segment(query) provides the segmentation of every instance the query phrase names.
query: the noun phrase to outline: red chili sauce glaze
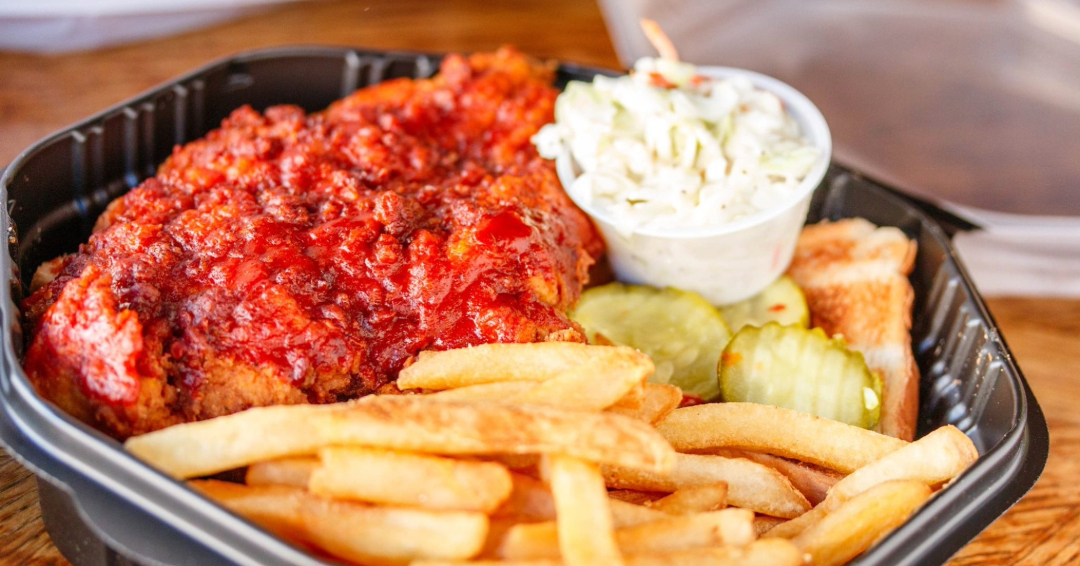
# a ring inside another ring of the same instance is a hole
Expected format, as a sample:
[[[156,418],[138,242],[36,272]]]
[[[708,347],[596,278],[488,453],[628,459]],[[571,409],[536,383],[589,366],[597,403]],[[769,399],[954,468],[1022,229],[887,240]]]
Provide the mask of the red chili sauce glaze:
[[[406,361],[423,349],[445,349],[485,343],[584,339],[565,313],[576,301],[602,243],[589,222],[563,193],[551,163],[539,158],[529,138],[553,117],[552,71],[508,48],[492,54],[446,57],[438,76],[430,80],[396,80],[365,88],[312,116],[293,106],[271,107],[261,114],[247,107],[237,110],[205,138],[177,148],[156,175],[110,206],[79,253],[55,260],[60,273],[24,302],[31,337],[23,365],[40,392],[68,411],[119,438],[266,404],[335,402],[373,392],[392,382]]]

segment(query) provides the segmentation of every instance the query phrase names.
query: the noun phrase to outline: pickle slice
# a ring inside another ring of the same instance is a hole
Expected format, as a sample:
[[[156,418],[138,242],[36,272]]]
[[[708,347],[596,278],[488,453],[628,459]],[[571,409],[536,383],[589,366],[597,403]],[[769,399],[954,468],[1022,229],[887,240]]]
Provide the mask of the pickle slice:
[[[583,326],[590,341],[594,343],[608,341],[637,348],[651,357],[657,369],[649,381],[676,385],[685,392],[711,401],[718,397],[717,361],[731,334],[720,312],[697,294],[672,288],[658,289],[650,287],[612,283],[586,290],[570,317]]]
[[[794,280],[787,276],[781,276],[759,293],[745,300],[721,307],[721,314],[733,332],[737,332],[747,325],[760,327],[770,322],[777,322],[782,325],[796,325],[806,328],[809,324],[809,312],[805,296]]]
[[[829,339],[822,330],[785,326],[773,322],[760,327],[746,326],[734,336],[721,355],[719,371],[723,400],[734,402],[754,402],[797,410],[868,429],[876,425],[880,415],[881,382],[878,376],[869,370],[862,355],[849,349],[841,338]]]

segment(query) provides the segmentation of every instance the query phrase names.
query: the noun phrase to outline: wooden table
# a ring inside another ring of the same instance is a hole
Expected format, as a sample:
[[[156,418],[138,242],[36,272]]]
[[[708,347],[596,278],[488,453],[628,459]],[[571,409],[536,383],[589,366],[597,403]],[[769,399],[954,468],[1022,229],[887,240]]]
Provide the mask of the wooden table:
[[[570,0],[547,1],[507,0],[498,3],[479,0],[371,0],[364,2],[327,1],[297,4],[236,22],[167,39],[89,53],[49,57],[0,53],[0,163],[8,163],[24,148],[50,132],[217,57],[259,47],[289,44],[326,44],[436,51],[489,50],[509,42],[534,55],[609,67],[619,66],[596,5]],[[1031,494],[957,555],[952,564],[969,566],[1011,563],[1040,564],[1071,564],[1080,557],[1080,491],[1075,486],[1080,473],[1080,413],[1074,406],[1080,396],[1080,301],[1014,298],[990,300],[991,308],[1045,412],[1051,431],[1051,456],[1044,475]],[[27,565],[66,564],[45,533],[39,515],[34,478],[7,455],[0,455],[0,564]]]

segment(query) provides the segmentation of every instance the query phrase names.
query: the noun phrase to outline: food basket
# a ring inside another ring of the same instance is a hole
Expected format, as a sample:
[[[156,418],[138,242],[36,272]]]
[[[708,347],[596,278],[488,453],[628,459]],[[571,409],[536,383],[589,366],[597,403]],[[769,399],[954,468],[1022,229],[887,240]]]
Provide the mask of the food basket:
[[[246,103],[258,109],[289,102],[314,112],[360,87],[395,77],[427,77],[437,71],[439,56],[314,47],[263,49],[216,62],[67,128],[29,148],[4,171],[0,186],[8,205],[2,218],[10,246],[0,259],[0,271],[10,278],[0,300],[4,360],[0,377],[0,438],[11,453],[38,475],[42,520],[59,549],[76,566],[121,565],[312,565],[328,563],[285,542],[206,499],[127,454],[119,443],[73,419],[36,395],[20,366],[23,344],[18,305],[38,263],[78,248],[106,204],[152,174],[174,146],[203,136],[234,109]],[[971,226],[837,165],[833,166],[811,204],[811,221],[859,216],[878,224],[896,226],[918,241],[918,255],[911,281],[915,290],[913,346],[922,376],[919,433],[952,423],[968,434],[982,455],[973,466],[886,539],[852,563],[862,565],[942,564],[1032,488],[1043,468],[1049,451],[1045,419],[992,319],[950,245],[950,234]],[[563,64],[558,71],[558,83],[609,72]]]

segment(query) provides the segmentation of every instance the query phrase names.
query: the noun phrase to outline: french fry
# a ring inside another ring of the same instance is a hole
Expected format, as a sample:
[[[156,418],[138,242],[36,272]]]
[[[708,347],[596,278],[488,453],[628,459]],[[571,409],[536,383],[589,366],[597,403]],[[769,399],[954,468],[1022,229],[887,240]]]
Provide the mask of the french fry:
[[[455,564],[521,566],[802,565],[804,555],[816,565],[840,566],[885,536],[924,503],[933,489],[954,479],[979,456],[969,439],[953,427],[945,427],[912,444],[796,411],[746,403],[709,404],[679,409],[681,389],[644,382],[653,369],[651,359],[628,347],[545,344],[487,346],[425,354],[403,374],[405,387],[436,390],[424,395],[375,395],[344,404],[270,407],[173,427],[127,440],[127,449],[174,477],[189,478],[247,466],[247,486],[207,480],[189,484],[286,539],[342,559],[380,566]]]
[[[635,387],[640,385],[655,369],[652,362],[647,356],[636,351],[610,359],[598,358],[590,360],[517,394],[507,397],[506,402],[514,403],[548,405],[578,410],[599,411],[616,403]]]
[[[641,409],[644,405],[646,399],[645,390],[646,382],[643,381],[636,384],[621,398],[614,404],[607,408],[619,411],[636,411]]]
[[[253,408],[242,412],[207,420],[180,424],[146,434],[129,438],[124,444],[126,450],[162,471],[178,479],[205,476],[245,466],[259,461],[312,454],[325,443],[315,421],[331,413],[344,410],[342,405],[287,405]]]
[[[960,474],[977,459],[978,453],[971,441],[961,432],[951,425],[937,429],[924,437],[852,473],[835,484],[824,501],[809,512],[769,531],[766,536],[771,537],[792,538],[823,519],[827,514],[849,499],[881,483],[891,480],[913,480],[932,487],[950,480]]]
[[[619,489],[630,489],[670,493],[682,488],[727,483],[729,504],[773,516],[785,518],[797,517],[810,509],[809,501],[793,487],[788,479],[772,468],[743,459],[729,459],[718,456],[704,455],[677,454],[673,469],[666,474],[609,465],[601,466],[608,486]]]
[[[302,488],[306,488],[313,470],[319,466],[319,459],[312,457],[299,457],[264,461],[254,463],[249,466],[246,473],[245,481],[249,486],[272,485],[285,485]]]
[[[490,462],[466,461],[436,456],[406,453],[358,447],[328,447],[319,450],[321,465],[312,472],[308,489],[314,494],[326,497],[432,509],[491,512],[510,496],[512,486],[510,474],[502,465]]]
[[[808,528],[792,540],[796,547],[811,556],[811,563],[817,566],[840,566],[860,554],[880,538],[901,524],[931,496],[931,490],[924,483],[913,481],[894,481],[881,483],[847,501],[828,514],[819,522]]]
[[[647,507],[673,515],[686,515],[723,509],[727,503],[728,486],[724,481],[715,484],[698,486],[684,487],[663,498],[647,503]]]
[[[564,566],[564,563],[558,559],[553,558],[549,559],[519,560],[488,559],[482,560],[457,561],[441,560],[420,560],[411,562],[409,566]]]
[[[703,548],[674,552],[628,555],[625,559],[626,566],[802,566],[802,554],[794,545],[787,541],[771,539],[756,541],[744,547],[727,546],[716,548]],[[412,562],[411,566],[562,566],[563,562],[557,559],[547,559],[515,560],[439,561],[425,560]]]
[[[629,503],[639,505],[644,505],[649,502],[659,499],[667,495],[666,493],[658,492],[642,491],[630,489],[613,489],[608,492],[610,498]]]
[[[192,486],[233,511],[263,525],[275,532],[285,532],[288,537],[319,548],[334,556],[363,563],[390,564],[425,558],[453,560],[463,560],[476,555],[482,547],[488,530],[488,519],[483,513],[438,511],[372,506],[356,503],[326,500],[299,489],[283,486],[252,487],[211,480],[191,481]]]
[[[949,425],[937,429],[918,440],[852,473],[835,484],[830,491],[829,497],[838,496],[848,499],[886,480],[912,480],[921,482],[931,487],[935,487],[956,477],[973,464],[978,457],[978,452],[971,440],[956,427]]]
[[[767,454],[745,450],[728,448],[707,450],[708,454],[718,455],[730,458],[744,458],[775,469],[789,479],[795,488],[799,490],[813,506],[823,501],[831,487],[837,483],[844,476],[832,470],[828,470],[814,465]]]
[[[553,559],[558,560],[561,556],[558,526],[555,521],[548,522],[519,524],[509,528],[505,534],[495,554],[502,560],[515,561]]]
[[[630,527],[670,517],[671,516],[667,513],[640,505],[616,499],[609,498],[609,504],[612,514],[613,523],[616,529]]]
[[[803,566],[802,555],[794,545],[777,544],[779,540],[761,540],[742,547],[734,546],[727,546],[719,548],[707,548],[665,553],[632,555],[628,557],[627,566]]]
[[[524,381],[506,381],[500,382],[485,383],[438,391],[426,395],[432,399],[455,401],[502,401],[512,396],[529,390],[536,386],[536,382]]]
[[[638,554],[625,557],[626,566],[802,566],[802,554],[794,545],[786,541],[773,539],[758,541],[744,547],[701,548],[683,551],[654,554]],[[456,561],[439,561],[425,560],[412,562],[411,566],[562,566],[563,562],[557,559],[551,559]]]
[[[615,531],[615,539],[621,552],[628,555],[658,553],[727,545],[742,546],[751,543],[755,538],[752,524],[754,513],[743,509],[725,509],[725,510],[680,516],[671,516]],[[507,531],[498,555],[507,560],[520,560],[558,558],[557,529],[553,522],[516,525]]]
[[[512,487],[509,496],[493,513],[493,517],[506,518],[513,518],[520,522],[546,521],[555,520],[555,511],[554,500],[548,487],[541,481],[521,474],[510,472]]]
[[[760,535],[764,538],[778,538],[791,539],[798,535],[811,526],[819,522],[833,509],[845,500],[839,498],[835,498],[832,500],[827,500],[816,506],[808,512],[777,525]]]
[[[752,542],[755,538],[752,524],[754,512],[744,509],[724,509],[724,510],[677,516],[618,530],[615,534],[620,550],[629,555],[647,553],[656,553],[677,551],[686,549],[727,545],[743,546]]]
[[[651,424],[655,424],[676,409],[682,401],[682,390],[676,386],[664,384],[644,383],[644,398],[640,408],[632,409],[627,407],[613,406],[607,409],[607,411],[639,419]]]
[[[760,537],[777,526],[787,521],[786,519],[783,519],[760,514],[755,516],[753,527],[754,525],[755,534]]]
[[[788,409],[751,403],[714,403],[682,408],[674,411],[656,426],[678,451],[694,451],[720,447],[731,447],[763,452],[807,462],[844,473],[849,473],[907,445],[905,441],[835,421]]]
[[[671,468],[675,452],[655,430],[640,421],[614,414],[563,410],[551,407],[433,401],[421,395],[369,396],[349,404],[326,406],[300,405],[259,408],[209,420],[182,424],[128,439],[125,446],[130,452],[177,479],[209,475],[269,459],[312,454],[327,445],[353,445],[435,454],[564,453],[592,461],[662,471]]]
[[[643,381],[655,370],[652,362],[646,355],[627,349],[620,349],[621,355],[594,358],[541,382],[523,381],[512,381],[485,383],[440,391],[430,395],[430,398],[442,400],[499,401],[510,403],[547,405],[571,409],[597,411],[619,403],[639,409],[644,401]]]
[[[452,350],[421,352],[414,363],[399,373],[397,384],[401,389],[429,389],[438,390],[503,381],[545,381],[577,367],[591,360],[610,360],[640,356],[639,352],[630,348],[619,346],[596,346],[566,342],[543,342],[527,344],[488,344]]]
[[[558,549],[567,566],[621,566],[624,561],[615,541],[611,514],[603,479],[595,464],[566,455],[548,455],[542,465],[555,501]]]
[[[635,554],[627,557],[626,566],[802,566],[802,555],[793,544],[777,544],[778,540],[759,540],[742,547],[724,547],[713,549],[696,549],[674,552],[667,552],[656,554]]]
[[[538,477],[538,469],[540,461],[540,454],[504,454],[491,454],[483,455],[483,459],[498,463],[511,470],[532,477]]]
[[[305,531],[304,514],[305,506],[311,503],[311,496],[304,489],[283,485],[249,486],[216,480],[192,480],[187,485],[233,512],[244,517],[283,538],[306,547],[311,542]]]
[[[672,465],[674,453],[667,442],[648,425],[619,415],[566,410],[534,405],[506,405],[499,403],[461,403],[425,401],[423,395],[368,397],[352,404],[348,410],[330,413],[320,423],[319,433],[331,444],[353,444],[409,451],[456,455],[468,454],[521,453],[566,454],[594,462],[618,462],[622,465],[663,471]]]
[[[493,516],[489,518],[489,527],[488,534],[483,547],[476,557],[477,560],[498,559],[498,552],[508,531],[515,526],[522,522],[513,517],[497,517]]]

